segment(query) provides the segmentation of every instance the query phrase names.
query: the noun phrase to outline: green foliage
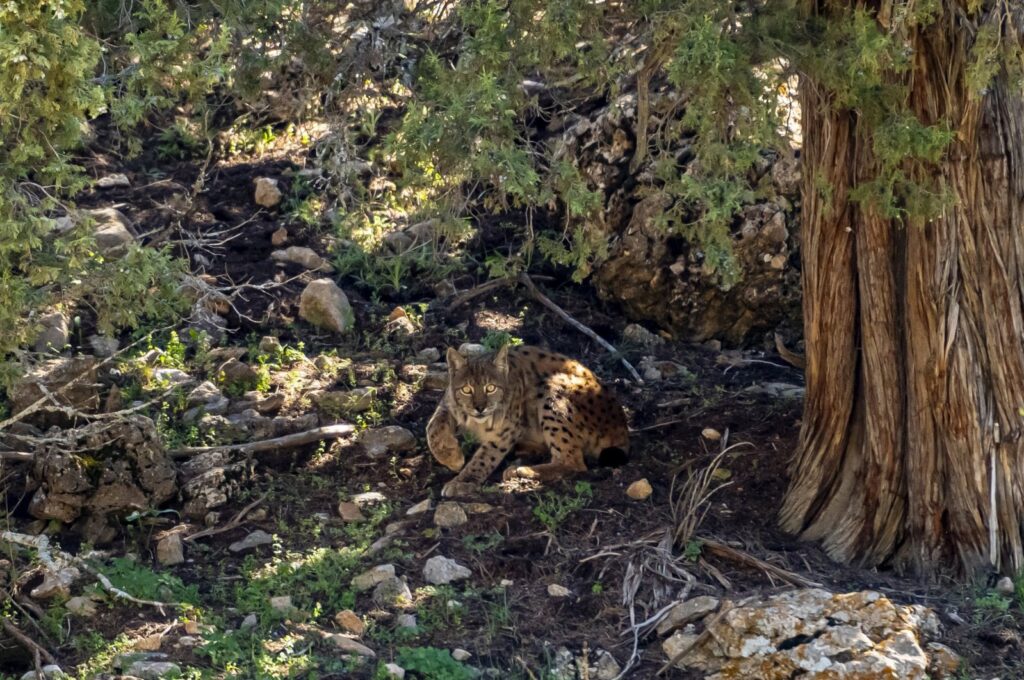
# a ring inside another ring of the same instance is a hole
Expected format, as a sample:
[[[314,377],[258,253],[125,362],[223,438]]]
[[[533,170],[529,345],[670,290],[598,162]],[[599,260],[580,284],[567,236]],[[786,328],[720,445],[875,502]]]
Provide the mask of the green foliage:
[[[592,487],[588,482],[580,481],[575,483],[573,495],[565,495],[552,491],[547,491],[541,496],[533,510],[534,516],[546,527],[549,532],[553,532],[573,513],[589,505],[593,495]]]
[[[421,678],[432,680],[470,680],[475,677],[474,673],[462,663],[455,660],[447,650],[431,647],[419,647],[411,648],[405,647],[398,650],[397,663],[408,672],[417,674]]]
[[[505,346],[517,346],[523,344],[523,340],[504,331],[490,331],[482,338],[481,343],[490,350],[495,351]]]
[[[117,557],[102,566],[102,571],[110,580],[113,585],[137,598],[147,600],[184,602],[190,604],[198,604],[199,596],[197,586],[187,585],[178,577],[170,573],[156,572],[132,559]]]

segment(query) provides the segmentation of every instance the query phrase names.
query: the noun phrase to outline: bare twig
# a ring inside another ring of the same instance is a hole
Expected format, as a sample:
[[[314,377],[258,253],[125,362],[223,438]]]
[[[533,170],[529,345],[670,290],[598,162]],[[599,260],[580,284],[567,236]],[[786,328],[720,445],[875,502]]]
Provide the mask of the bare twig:
[[[490,280],[454,296],[453,300],[448,304],[447,311],[451,312],[474,299],[493,291],[508,286],[513,285],[515,281],[511,278],[501,278]]]
[[[168,452],[173,458],[183,458],[205,453],[237,451],[248,454],[299,446],[318,441],[343,437],[355,431],[354,426],[349,424],[335,424],[275,438],[244,443],[215,446],[205,446],[185,447],[173,449]]]
[[[822,587],[822,584],[806,578],[796,573],[777,566],[727,545],[711,539],[701,539],[702,547],[719,556],[753,568],[759,569],[788,583],[795,586],[809,588]]]
[[[638,384],[643,384],[643,381],[636,370],[615,347],[602,338],[590,328],[576,320],[541,292],[536,286],[530,276],[525,273],[520,273],[518,280],[531,294],[539,302],[550,309],[566,322],[600,345],[614,356],[616,356]]]
[[[238,512],[231,520],[221,527],[212,527],[187,536],[182,540],[187,541],[193,541],[201,538],[219,534],[235,528],[241,524],[247,514],[253,510],[258,505],[268,497],[270,491],[268,491]]]
[[[0,619],[0,624],[6,632],[36,657],[40,657],[45,660],[48,664],[57,664],[56,658],[47,650],[38,643],[23,632],[7,616]]]
[[[720,611],[706,623],[705,628],[693,641],[678,652],[665,664],[657,671],[656,675],[662,675],[672,668],[697,646],[704,643],[712,634],[713,627],[718,624],[728,611],[733,608],[731,603],[727,600],[722,603]]]

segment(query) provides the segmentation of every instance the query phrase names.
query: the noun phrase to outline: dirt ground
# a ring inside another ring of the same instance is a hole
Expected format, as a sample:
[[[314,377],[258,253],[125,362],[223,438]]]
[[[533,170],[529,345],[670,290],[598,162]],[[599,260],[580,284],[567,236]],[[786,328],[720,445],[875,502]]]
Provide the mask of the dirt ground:
[[[620,342],[625,321],[583,287],[540,283],[549,296],[576,318],[615,343],[635,365],[646,355],[678,365],[676,374],[635,386],[619,362],[520,291],[501,290],[452,311],[415,280],[398,293],[378,297],[352,276],[339,280],[355,308],[358,332],[341,343],[296,320],[299,294],[306,279],[298,268],[271,265],[271,234],[283,225],[280,213],[255,210],[251,183],[256,176],[280,177],[286,195],[301,161],[279,159],[213,167],[192,211],[183,215],[167,202],[194,182],[199,162],[162,165],[163,177],[144,174],[152,159],[144,158],[127,168],[134,185],[81,196],[81,206],[120,205],[151,244],[168,243],[222,283],[258,283],[299,277],[270,291],[249,293],[228,316],[232,343],[245,346],[270,333],[291,347],[302,341],[307,358],[335,352],[369,374],[389,366],[395,378],[382,380],[379,394],[386,407],[375,424],[405,426],[417,436],[414,450],[381,459],[344,440],[324,448],[315,444],[260,460],[246,489],[221,511],[222,522],[257,498],[266,498],[238,527],[190,546],[185,564],[168,568],[156,564],[152,537],[174,521],[162,516],[130,530],[108,550],[113,556],[131,554],[158,574],[177,576],[209,613],[196,627],[175,611],[110,603],[95,620],[64,617],[57,653],[65,670],[93,668],[103,644],[115,649],[158,632],[168,660],[220,677],[373,677],[378,661],[391,661],[402,647],[463,648],[472,654],[469,664],[503,678],[541,678],[556,665],[557,650],[564,646],[577,656],[607,649],[623,665],[633,645],[622,587],[628,564],[674,527],[672,489],[709,464],[724,444],[701,434],[710,427],[726,437],[731,448],[721,461],[714,494],[693,540],[694,559],[679,563],[696,578],[695,592],[733,598],[792,587],[763,570],[700,548],[699,539],[712,539],[834,590],[877,589],[898,602],[934,606],[946,625],[944,642],[968,659],[972,678],[1024,677],[1020,613],[988,613],[972,605],[984,588],[920,583],[887,571],[836,565],[817,548],[778,531],[776,521],[800,427],[801,400],[766,392],[775,382],[801,386],[802,374],[772,353],[667,342],[651,349]],[[402,372],[422,349],[478,341],[498,331],[579,358],[613,386],[628,410],[632,430],[630,459],[624,467],[599,469],[547,489],[486,489],[477,500],[493,507],[453,529],[435,528],[431,512],[407,518],[406,509],[428,497],[437,502],[441,487],[452,475],[431,460],[422,434],[441,392],[417,388]],[[375,606],[368,593],[351,594],[346,579],[381,562],[392,562],[417,594],[418,633],[402,634],[394,613]],[[334,650],[303,651],[293,640],[309,627],[334,630],[333,613],[346,605],[372,622],[362,641],[378,654],[375,663],[341,664]],[[245,637],[243,647],[227,633],[242,622],[263,580],[267,591],[288,585],[321,608],[302,619],[259,624],[260,636]],[[470,580],[447,590],[420,593],[423,562],[435,554],[452,558],[473,571]],[[336,512],[338,502],[369,491],[381,492],[387,501],[358,531],[344,525]],[[389,312],[397,305],[427,304],[416,332],[408,339],[380,342]],[[545,526],[535,512],[553,492],[563,498],[585,498],[576,481],[589,483],[589,497],[554,525]],[[379,539],[391,523],[391,541],[378,555],[357,554],[355,564],[315,566],[328,553]],[[640,661],[628,677],[652,678],[665,660],[657,635],[639,640]],[[665,589],[679,589],[652,576],[634,598],[637,619],[648,618]],[[324,231],[292,223],[288,243],[326,252],[332,236]],[[273,543],[241,556],[226,548],[258,528],[276,536]],[[231,239],[202,249],[178,241],[182,233],[231,234]],[[649,499],[637,502],[626,495],[627,485],[644,477],[654,489]],[[127,169],[112,159],[94,158],[89,169],[97,175]],[[452,280],[463,291],[487,279],[473,268]],[[213,655],[181,640],[198,635],[216,642]],[[16,529],[31,521],[20,505],[9,520]],[[569,597],[550,597],[549,584],[566,586]],[[57,535],[66,547],[74,545],[70,536]],[[675,669],[663,677],[691,677]]]

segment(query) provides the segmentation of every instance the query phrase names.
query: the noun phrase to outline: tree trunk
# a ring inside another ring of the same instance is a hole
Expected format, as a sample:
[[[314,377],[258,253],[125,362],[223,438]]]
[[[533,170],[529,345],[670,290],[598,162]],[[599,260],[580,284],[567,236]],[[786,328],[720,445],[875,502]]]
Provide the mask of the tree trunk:
[[[911,111],[925,124],[948,122],[956,136],[940,162],[907,168],[920,181],[934,181],[952,195],[952,202],[937,218],[894,221],[848,199],[851,190],[876,172],[871,133],[858,112],[835,107],[829,92],[805,78],[801,85],[804,144],[802,244],[807,393],[799,447],[781,514],[784,529],[821,542],[833,559],[873,566],[885,564],[925,574],[954,567],[969,574],[993,567],[1010,574],[1024,568],[1024,409],[1024,106],[1019,85],[1000,72],[981,96],[968,83],[969,52],[980,24],[1000,26],[1004,40],[1020,41],[1024,20],[1001,3],[978,14],[969,12],[966,0],[941,0],[940,17],[926,26],[904,28],[914,63],[903,77]],[[893,3],[882,2],[875,15],[887,31]],[[807,0],[814,11],[834,11],[835,3]]]

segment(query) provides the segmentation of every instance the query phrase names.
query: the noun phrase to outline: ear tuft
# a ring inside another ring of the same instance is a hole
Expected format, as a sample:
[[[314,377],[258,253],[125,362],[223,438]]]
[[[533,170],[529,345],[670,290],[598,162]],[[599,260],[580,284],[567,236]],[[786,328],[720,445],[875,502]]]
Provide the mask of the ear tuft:
[[[449,347],[446,352],[446,359],[449,370],[453,372],[464,368],[466,364],[466,359],[455,348]]]

